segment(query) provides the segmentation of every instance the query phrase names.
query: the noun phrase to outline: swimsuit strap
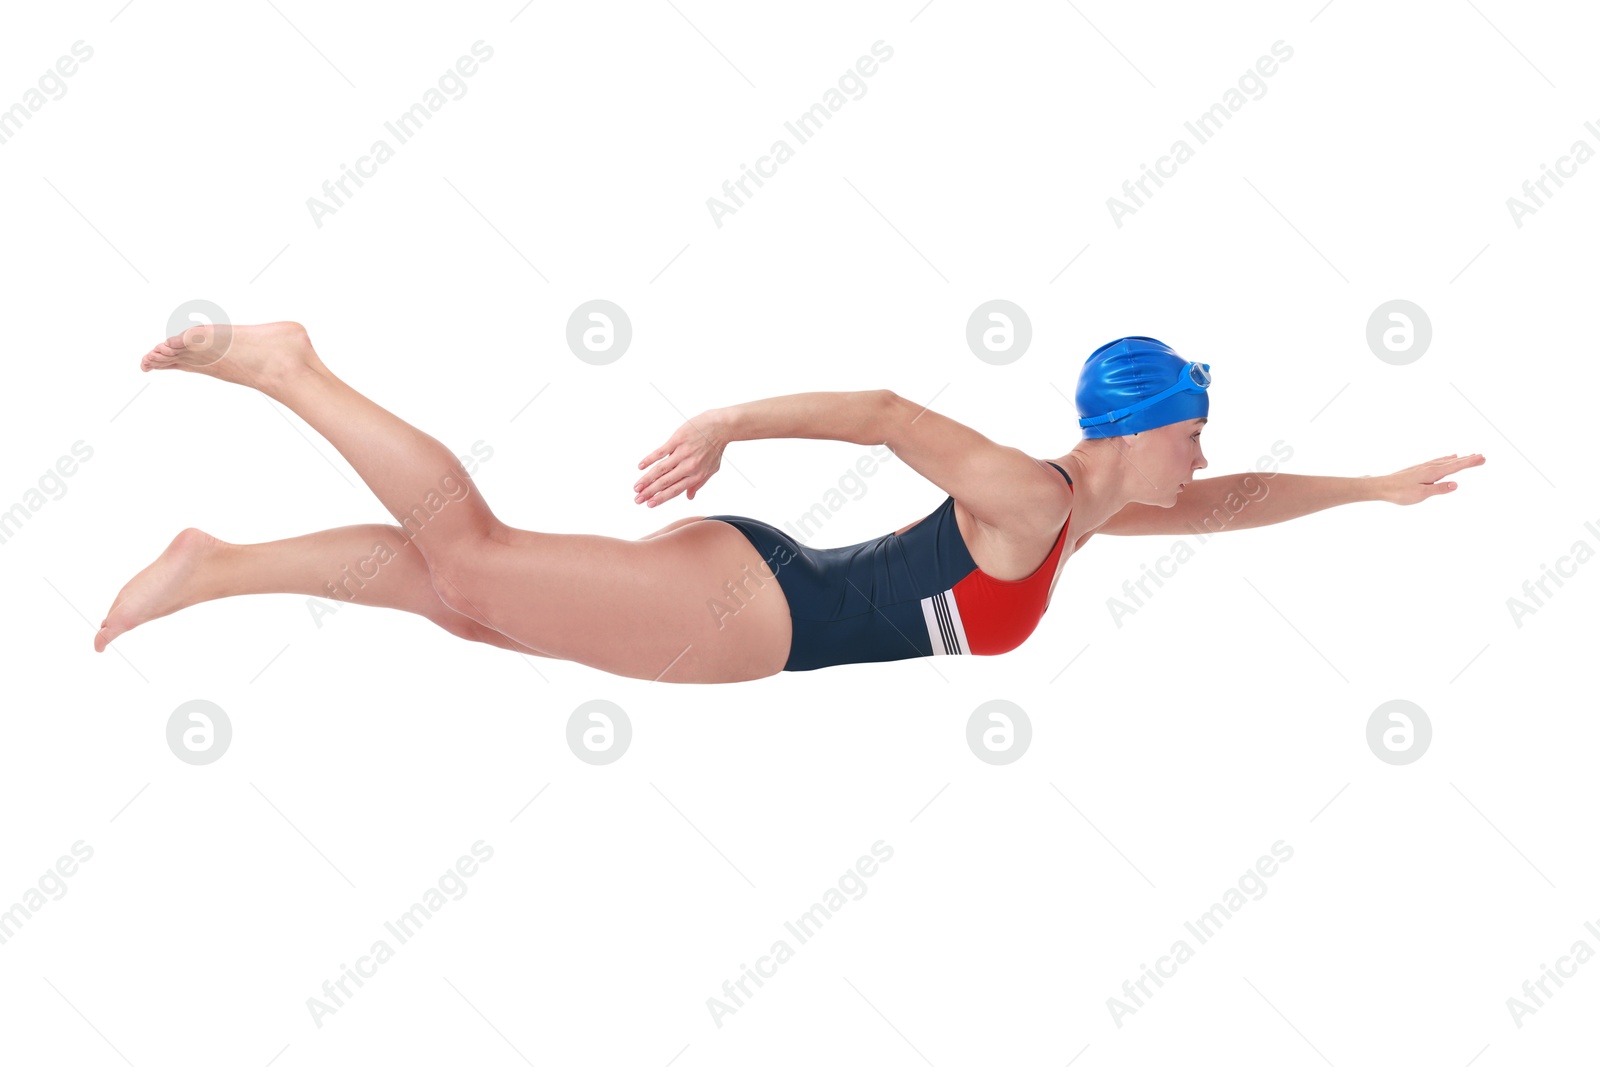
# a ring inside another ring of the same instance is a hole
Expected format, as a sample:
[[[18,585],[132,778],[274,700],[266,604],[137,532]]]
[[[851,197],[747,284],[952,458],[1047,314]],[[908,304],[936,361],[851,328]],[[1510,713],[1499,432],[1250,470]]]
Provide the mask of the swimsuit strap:
[[[1051,461],[1045,461],[1048,463],[1059,471],[1066,480],[1069,486],[1073,485],[1070,475],[1059,465]]]

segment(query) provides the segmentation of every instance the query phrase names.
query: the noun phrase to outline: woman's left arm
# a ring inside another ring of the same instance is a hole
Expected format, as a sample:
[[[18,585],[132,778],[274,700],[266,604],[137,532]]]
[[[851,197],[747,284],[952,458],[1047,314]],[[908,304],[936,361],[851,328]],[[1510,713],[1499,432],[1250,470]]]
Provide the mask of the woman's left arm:
[[[1451,455],[1422,463],[1389,475],[1374,477],[1345,477],[1253,472],[1190,481],[1171,508],[1129,503],[1095,532],[1117,535],[1170,534],[1205,534],[1264,526],[1293,519],[1342,504],[1380,499],[1405,506],[1455,489],[1458,483],[1440,480],[1457,471],[1486,462],[1481,454],[1462,457]]]

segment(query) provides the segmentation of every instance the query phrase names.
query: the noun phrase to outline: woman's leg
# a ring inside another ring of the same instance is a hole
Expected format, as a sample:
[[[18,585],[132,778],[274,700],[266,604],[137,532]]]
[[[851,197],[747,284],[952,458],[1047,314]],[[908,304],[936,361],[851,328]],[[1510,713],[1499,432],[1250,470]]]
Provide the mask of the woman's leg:
[[[698,522],[636,542],[594,535],[554,534],[515,529],[497,520],[451,450],[358,393],[326,368],[298,323],[284,322],[255,326],[198,326],[157,346],[144,357],[144,369],[183,369],[250,386],[291,408],[341,452],[409,535],[428,567],[432,583],[446,606],[529,647],[627,677],[688,682],[732,681],[763,677],[781,671],[791,638],[787,602],[753,547],[736,529],[724,523]]]
[[[374,403],[334,375],[318,357],[303,326],[297,323],[283,322],[254,326],[196,326],[158,345],[143,358],[145,370],[184,369],[255,388],[291,409],[331,442],[358,472],[387,510],[405,529],[431,569],[465,552],[503,527],[448,447]],[[448,374],[447,364],[436,362],[426,366],[439,374]]]
[[[119,593],[94,643],[98,652],[116,637],[140,624],[210,600],[257,593],[289,593],[406,611],[423,616],[456,636],[538,656],[548,656],[448,608],[438,597],[425,562],[399,526],[378,524],[348,526],[266,543],[230,544],[191,527],[179,533],[157,560],[134,577]]]

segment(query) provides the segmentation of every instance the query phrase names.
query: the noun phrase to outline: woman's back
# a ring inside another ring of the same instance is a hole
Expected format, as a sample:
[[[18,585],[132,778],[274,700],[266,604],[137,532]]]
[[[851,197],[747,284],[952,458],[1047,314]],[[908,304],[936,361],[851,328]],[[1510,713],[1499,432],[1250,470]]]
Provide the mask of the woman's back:
[[[853,545],[830,548],[809,548],[770,524],[738,516],[706,516],[739,527],[758,549],[788,598],[794,631],[785,671],[808,670],[845,663],[890,661],[921,656],[959,654],[994,655],[1015,649],[1033,632],[1043,614],[1070,523],[1070,514],[1047,558],[1030,576],[1016,581],[998,580],[979,569],[957,524],[954,497],[949,497],[931,514],[907,528]],[[1052,463],[1069,483],[1067,471]]]

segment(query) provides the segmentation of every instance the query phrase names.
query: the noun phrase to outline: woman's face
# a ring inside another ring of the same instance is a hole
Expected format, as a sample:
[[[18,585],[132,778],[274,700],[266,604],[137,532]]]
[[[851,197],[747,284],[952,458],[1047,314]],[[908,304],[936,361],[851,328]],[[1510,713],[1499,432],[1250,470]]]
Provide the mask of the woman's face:
[[[1172,506],[1176,501],[1183,485],[1193,480],[1195,472],[1208,466],[1201,444],[1206,418],[1197,418],[1167,425],[1139,434],[1139,439],[1149,439],[1138,451],[1135,461],[1148,482],[1146,488],[1153,498],[1146,502],[1162,506]]]

